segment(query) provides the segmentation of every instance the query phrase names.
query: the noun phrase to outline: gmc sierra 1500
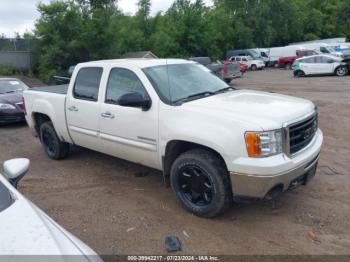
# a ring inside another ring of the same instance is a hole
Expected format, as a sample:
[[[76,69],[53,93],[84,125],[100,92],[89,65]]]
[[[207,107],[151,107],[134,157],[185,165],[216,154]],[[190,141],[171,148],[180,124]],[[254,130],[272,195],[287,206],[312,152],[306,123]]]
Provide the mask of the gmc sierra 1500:
[[[308,182],[315,174],[323,139],[322,133],[318,128],[318,115],[314,104],[308,100],[282,95],[253,91],[234,89],[214,75],[205,67],[191,61],[172,59],[126,59],[83,63],[76,66],[69,85],[28,90],[24,92],[26,119],[31,129],[37,133],[48,156],[53,159],[62,159],[68,155],[70,144],[74,144],[148,166],[163,171],[164,177],[169,179],[172,187],[184,208],[197,215],[205,217],[213,217],[218,215],[231,205],[234,200],[271,198],[282,192]]]

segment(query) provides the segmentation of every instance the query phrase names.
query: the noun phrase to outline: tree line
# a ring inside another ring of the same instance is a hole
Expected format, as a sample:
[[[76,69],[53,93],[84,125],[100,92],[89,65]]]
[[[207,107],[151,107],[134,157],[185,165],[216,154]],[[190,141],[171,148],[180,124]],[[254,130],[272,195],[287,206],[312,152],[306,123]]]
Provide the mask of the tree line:
[[[52,75],[65,72],[69,66],[85,61],[103,59],[119,58],[131,51],[141,51],[150,50],[160,57],[176,57],[207,56],[217,59],[222,58],[226,50],[234,49],[247,48],[281,46],[294,42],[335,37],[346,37],[350,40],[350,0],[213,0],[213,7],[207,7],[202,0],[176,0],[167,11],[151,16],[151,0],[138,0],[138,11],[133,15],[123,13],[119,7],[117,0],[57,0],[47,4],[39,4],[38,9],[41,15],[35,25],[34,34],[26,34],[25,38],[30,42],[36,59],[36,69],[41,79],[47,82],[51,79]]]

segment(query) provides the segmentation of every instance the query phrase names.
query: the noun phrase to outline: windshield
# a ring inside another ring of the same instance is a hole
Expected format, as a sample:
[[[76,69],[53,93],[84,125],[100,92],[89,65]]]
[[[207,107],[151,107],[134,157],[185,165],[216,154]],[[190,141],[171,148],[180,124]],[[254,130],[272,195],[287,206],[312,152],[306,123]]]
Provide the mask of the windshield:
[[[260,53],[256,50],[250,49],[249,52],[250,52],[250,56],[255,59],[259,59],[262,58]]]
[[[1,181],[0,183],[0,212],[1,212],[6,209],[13,204],[13,200],[9,191]]]
[[[21,81],[15,79],[7,80],[0,79],[0,94],[16,92],[23,91],[27,89],[29,88]]]
[[[190,64],[175,64],[158,66],[147,68],[143,70],[152,83],[161,98],[164,102],[172,104],[187,98],[191,97],[191,100],[198,99],[205,96],[212,95],[220,91],[232,89],[223,81],[213,74],[205,67],[201,65],[189,63]]]
[[[335,53],[336,52],[335,49],[331,48],[332,47],[327,47],[328,51],[331,53]]]

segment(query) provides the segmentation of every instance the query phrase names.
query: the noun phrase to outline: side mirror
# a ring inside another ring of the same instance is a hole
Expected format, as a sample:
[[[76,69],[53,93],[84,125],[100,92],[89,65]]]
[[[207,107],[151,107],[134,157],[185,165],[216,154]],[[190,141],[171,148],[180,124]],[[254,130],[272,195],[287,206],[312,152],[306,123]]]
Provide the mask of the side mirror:
[[[131,92],[133,93],[127,93],[121,96],[118,101],[118,105],[126,107],[133,107],[142,108],[143,111],[146,111],[150,109],[152,104],[150,99],[147,97],[148,98],[144,98],[141,94],[136,92]]]
[[[15,159],[9,160],[4,162],[3,167],[5,176],[12,185],[16,188],[17,188],[19,182],[24,176],[27,172],[29,168],[30,164],[30,159],[20,158],[19,159]]]

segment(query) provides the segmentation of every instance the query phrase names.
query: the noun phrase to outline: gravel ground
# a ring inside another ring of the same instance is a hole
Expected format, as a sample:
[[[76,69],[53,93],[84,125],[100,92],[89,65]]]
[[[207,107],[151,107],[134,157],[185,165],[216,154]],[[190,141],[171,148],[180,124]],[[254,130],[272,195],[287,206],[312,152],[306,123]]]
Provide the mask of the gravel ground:
[[[306,98],[315,102],[320,112],[320,126],[324,133],[325,140],[317,176],[307,187],[302,187],[285,194],[275,202],[262,202],[251,204],[236,204],[224,215],[216,219],[204,219],[193,216],[182,209],[171,189],[162,186],[162,178],[160,172],[82,148],[75,147],[68,159],[57,162],[48,159],[44,153],[38,140],[32,136],[25,124],[0,127],[0,162],[17,157],[26,157],[31,159],[31,170],[20,185],[19,190],[58,222],[85,242],[100,254],[165,254],[164,239],[167,235],[177,235],[183,244],[183,250],[180,254],[209,254],[218,255],[241,254],[350,254],[350,176],[349,172],[350,138],[350,77],[323,77],[293,78],[291,71],[277,70],[266,70],[256,72],[249,72],[241,79],[234,81],[236,87],[243,89],[255,89],[292,95]]]

